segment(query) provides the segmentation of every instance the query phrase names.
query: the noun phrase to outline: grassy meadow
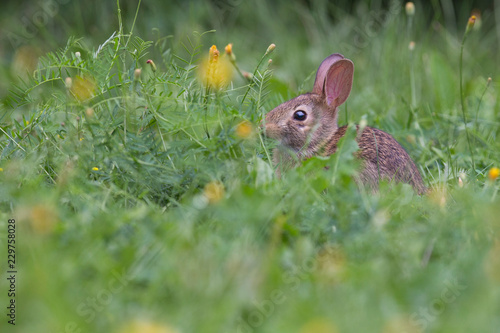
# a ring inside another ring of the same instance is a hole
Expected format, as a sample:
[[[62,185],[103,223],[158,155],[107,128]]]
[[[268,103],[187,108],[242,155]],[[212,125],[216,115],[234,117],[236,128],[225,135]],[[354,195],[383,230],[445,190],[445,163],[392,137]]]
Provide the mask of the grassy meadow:
[[[15,4],[2,4],[2,45],[0,69],[0,164],[1,332],[115,332],[119,333],[264,332],[336,333],[351,332],[410,333],[425,332],[500,332],[500,182],[496,173],[500,167],[499,38],[495,17],[500,17],[500,7],[447,1],[416,2],[414,14],[401,1],[310,2],[221,0],[190,2],[126,1],[86,3],[56,0],[21,8]],[[353,178],[359,163],[352,157],[357,148],[355,130],[348,131],[334,156],[312,158],[277,179],[271,159],[276,143],[264,137],[258,126],[267,112],[286,100],[311,90],[318,65],[328,55],[339,52],[355,64],[354,84],[349,100],[339,109],[339,124],[365,123],[394,135],[414,160],[431,192],[418,197],[409,185],[382,183],[378,194],[359,189]],[[15,219],[16,325],[9,324],[8,240],[10,220]],[[477,19],[463,36],[473,9]]]

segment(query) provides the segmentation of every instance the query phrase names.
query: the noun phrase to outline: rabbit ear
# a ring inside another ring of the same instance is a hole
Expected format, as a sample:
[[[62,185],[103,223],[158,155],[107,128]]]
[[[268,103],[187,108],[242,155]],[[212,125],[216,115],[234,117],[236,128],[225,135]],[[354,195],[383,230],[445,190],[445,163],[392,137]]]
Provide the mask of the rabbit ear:
[[[322,95],[324,91],[325,80],[329,69],[334,63],[342,59],[344,59],[343,55],[336,53],[327,57],[320,65],[317,71],[316,77],[312,92],[319,95]]]
[[[352,61],[345,59],[341,59],[331,65],[326,75],[323,91],[327,104],[333,109],[345,102],[351,91],[353,79],[354,67]]]

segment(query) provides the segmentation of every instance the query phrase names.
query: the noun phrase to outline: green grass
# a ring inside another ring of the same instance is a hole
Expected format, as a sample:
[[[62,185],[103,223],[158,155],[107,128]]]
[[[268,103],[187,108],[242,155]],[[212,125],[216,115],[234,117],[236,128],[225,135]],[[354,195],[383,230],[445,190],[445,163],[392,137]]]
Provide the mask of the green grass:
[[[0,112],[0,221],[3,277],[6,270],[8,219],[16,218],[17,326],[8,325],[5,313],[0,325],[1,332],[477,332],[497,332],[500,325],[500,205],[498,180],[488,180],[488,170],[500,164],[498,84],[495,76],[498,64],[493,12],[484,11],[482,26],[468,34],[463,53],[463,94],[465,109],[461,107],[459,60],[461,40],[470,8],[460,9],[466,14],[456,22],[461,32],[454,33],[438,23],[444,20],[437,10],[429,25],[419,5],[410,30],[404,8],[369,8],[363,1],[350,13],[317,0],[306,6],[281,2],[273,6],[260,0],[257,4],[242,2],[220,16],[220,7],[203,2],[186,10],[180,7],[159,17],[148,4],[130,7],[104,39],[74,38],[40,58],[37,69],[22,79],[13,79]],[[353,181],[356,132],[349,132],[334,157],[310,159],[278,180],[269,159],[274,143],[264,139],[258,130],[260,119],[274,106],[312,88],[315,70],[324,57],[338,51],[355,63],[354,87],[346,105],[340,109],[339,123],[357,123],[366,118],[368,124],[389,132],[406,148],[419,167],[432,193],[419,198],[408,185],[383,185],[377,195],[360,190]],[[199,81],[196,68],[214,42],[222,53],[225,45],[232,42],[239,68],[255,75],[251,83],[235,74],[230,85],[218,92]],[[237,126],[244,121],[253,124],[253,134],[246,139],[238,135]],[[0,279],[1,304],[6,313],[8,280]],[[149,323],[149,329],[132,326],[137,321]],[[272,53],[264,55],[270,43],[278,45]],[[73,90],[66,88],[66,77],[72,77]],[[87,84],[94,90],[90,98],[85,98]],[[145,63],[153,58],[157,71]],[[407,49],[411,40],[416,42],[414,51]],[[78,76],[85,79],[77,92]],[[133,77],[139,67],[142,76]],[[150,22],[143,12],[153,15]]]

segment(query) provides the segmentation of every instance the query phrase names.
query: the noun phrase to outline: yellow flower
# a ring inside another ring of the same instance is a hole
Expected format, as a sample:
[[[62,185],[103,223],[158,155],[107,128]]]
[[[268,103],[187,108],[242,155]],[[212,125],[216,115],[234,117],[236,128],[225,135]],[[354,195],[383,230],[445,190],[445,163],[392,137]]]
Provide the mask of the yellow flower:
[[[83,141],[83,137],[79,139],[79,141]]]
[[[57,212],[54,208],[49,205],[38,204],[31,208],[29,219],[30,218],[32,227],[35,232],[43,235],[52,233],[57,222],[58,216]]]
[[[422,331],[416,326],[413,323],[410,316],[404,314],[393,318],[386,322],[382,330],[382,333],[402,333],[400,332],[409,333],[421,333]]]
[[[220,53],[214,44],[209,51],[209,56],[203,61],[199,67],[199,77],[201,81],[209,87],[216,89],[220,89],[228,84],[232,76],[233,69],[229,60],[225,57],[220,57]],[[232,47],[231,50],[232,53]]]
[[[89,78],[77,76],[73,81],[71,87],[69,88],[74,97],[80,101],[84,101],[94,96],[96,86],[93,80]]]
[[[204,190],[204,196],[208,199],[209,203],[213,204],[219,202],[224,196],[225,190],[223,184],[218,181],[213,181],[205,185]]]
[[[92,169],[93,171],[97,171],[100,169],[97,167],[93,167]]]
[[[496,167],[494,167],[490,169],[488,173],[488,176],[491,181],[495,181],[500,175],[500,169]]]
[[[309,321],[304,324],[301,328],[299,332],[302,333],[337,333],[338,331],[336,327],[329,320],[325,318],[316,318],[314,319]]]
[[[0,168],[0,172],[3,172],[5,170],[2,168]]]
[[[253,132],[253,128],[251,124],[247,121],[243,121],[236,126],[236,131],[235,129],[236,135],[240,138],[245,139],[249,138],[252,134]]]
[[[39,56],[41,53],[39,49],[28,45],[17,47],[18,45],[15,48],[17,49],[14,55],[11,64],[11,68],[13,76],[19,76],[24,79],[28,79],[33,73],[36,69],[38,64]]]
[[[124,326],[117,332],[122,333],[178,333],[179,331],[173,328],[156,323],[144,320],[136,320]]]

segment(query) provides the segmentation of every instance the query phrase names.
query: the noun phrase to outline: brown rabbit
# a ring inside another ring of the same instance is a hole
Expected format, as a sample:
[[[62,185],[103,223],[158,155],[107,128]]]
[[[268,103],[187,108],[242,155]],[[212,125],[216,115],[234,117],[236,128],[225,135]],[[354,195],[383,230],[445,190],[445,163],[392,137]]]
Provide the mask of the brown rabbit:
[[[267,136],[279,140],[281,144],[274,152],[274,163],[282,168],[293,166],[297,161],[309,158],[317,154],[330,155],[336,153],[338,141],[346,134],[347,126],[338,127],[338,108],[348,97],[352,87],[354,68],[352,61],[346,59],[340,54],[332,54],[323,61],[318,69],[312,93],[303,94],[276,107],[267,114],[265,120],[265,132]],[[424,194],[426,190],[419,172],[411,158],[398,142],[390,135],[376,128],[366,127],[357,136],[357,141],[360,149],[356,152],[356,156],[362,160],[362,168],[356,181],[373,190],[378,189],[379,179],[393,180],[410,184],[418,194]],[[293,151],[291,156],[286,149]]]

